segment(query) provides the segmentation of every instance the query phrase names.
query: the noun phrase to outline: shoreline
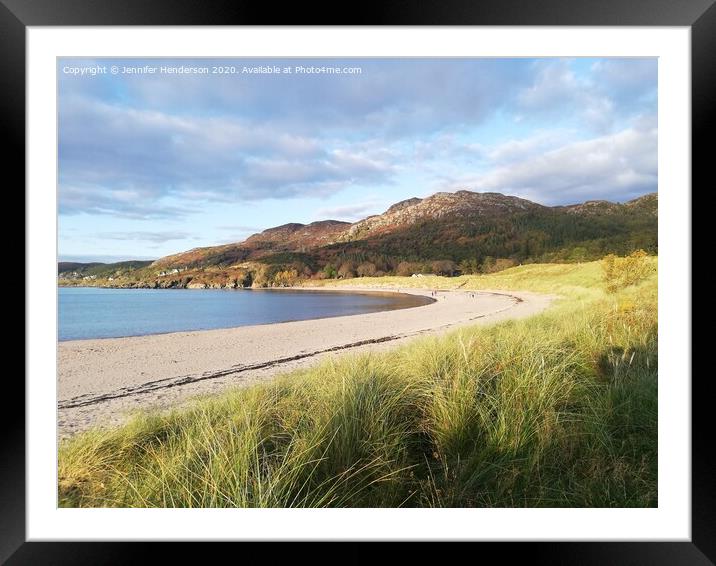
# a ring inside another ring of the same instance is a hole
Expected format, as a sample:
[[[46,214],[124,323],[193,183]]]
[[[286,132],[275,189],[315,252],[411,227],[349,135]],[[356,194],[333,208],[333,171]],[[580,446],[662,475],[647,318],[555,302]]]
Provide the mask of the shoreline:
[[[160,289],[129,289],[133,290],[180,291],[216,291],[223,292],[250,291],[255,292],[278,291],[283,292],[296,291],[300,292],[329,293],[342,292],[354,295],[385,296],[404,295],[404,301],[410,300],[413,304],[406,306],[396,306],[384,309],[346,315],[339,314],[305,319],[290,319],[282,321],[257,323],[257,324],[189,330],[172,330],[164,332],[154,332],[146,334],[137,334],[122,336],[112,336],[85,338],[58,339],[58,344],[69,342],[80,342],[92,340],[107,340],[151,336],[156,336],[194,332],[205,332],[215,330],[229,330],[254,326],[263,326],[303,321],[320,320],[349,316],[358,316],[380,312],[389,312],[399,310],[403,310],[420,307],[435,302],[434,298],[401,291],[393,291],[381,289],[363,289],[312,287],[279,287],[275,288],[261,288],[253,289],[249,288],[233,289],[229,288],[217,289],[176,289],[172,288]],[[118,287],[95,287],[89,286],[81,287],[77,286],[73,288],[125,289]],[[425,300],[419,301],[415,300],[418,296]]]
[[[554,297],[527,292],[439,290],[436,298],[431,297],[428,289],[400,288],[400,293],[432,300],[422,305],[368,313],[209,330],[176,332],[118,338],[98,338],[58,342],[58,437],[66,437],[95,426],[114,426],[123,422],[130,412],[143,408],[164,409],[180,405],[195,396],[217,393],[235,386],[244,386],[314,364],[329,356],[385,350],[420,336],[437,335],[456,328],[530,316],[547,308]],[[398,293],[397,288],[324,288],[299,287],[281,289],[288,291],[356,292]]]

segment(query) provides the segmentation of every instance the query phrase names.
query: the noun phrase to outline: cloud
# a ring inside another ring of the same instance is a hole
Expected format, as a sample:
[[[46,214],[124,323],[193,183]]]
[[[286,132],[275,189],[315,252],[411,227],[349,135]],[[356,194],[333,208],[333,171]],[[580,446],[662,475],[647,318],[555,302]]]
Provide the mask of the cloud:
[[[193,202],[237,202],[271,198],[328,197],[352,186],[390,184],[405,161],[387,148],[394,142],[412,136],[425,137],[441,131],[470,128],[489,117],[496,107],[509,99],[516,86],[529,83],[529,64],[521,60],[412,60],[359,59],[341,61],[364,69],[359,76],[216,75],[205,77],[175,75],[69,76],[60,72],[59,143],[59,202],[61,214],[91,213],[151,219],[189,215]],[[246,60],[228,60],[235,65],[275,64],[292,66],[308,62],[314,65],[336,64],[336,60]],[[92,65],[96,61],[61,59],[57,65]],[[227,60],[192,61],[204,65],[227,64]],[[137,65],[135,60],[112,60],[119,65]],[[166,60],[143,60],[141,64],[169,64]]]
[[[375,201],[368,201],[368,202],[352,204],[348,205],[322,208],[316,211],[316,217],[321,220],[326,219],[342,220],[352,222],[362,219],[371,214],[375,214],[381,211],[377,208],[384,205]]]
[[[240,201],[329,195],[349,186],[362,183],[379,184],[389,182],[394,168],[387,161],[344,143],[317,140],[276,130],[269,126],[253,126],[236,118],[179,117],[156,111],[134,109],[72,97],[62,102],[60,127],[60,212],[67,214],[86,212],[142,218],[183,216],[191,211],[189,207],[166,206],[161,199],[171,198],[192,201]]]
[[[259,227],[243,225],[222,225],[215,228],[222,230],[237,232],[252,232],[250,233],[258,232],[263,230],[263,228]]]
[[[139,231],[130,231],[126,232],[106,232],[98,234],[98,238],[113,240],[126,240],[150,242],[156,244],[176,240],[197,240],[198,238],[186,232],[176,231],[163,231],[159,232]]]
[[[243,241],[252,235],[263,231],[266,227],[262,227],[239,225],[225,225],[215,227],[224,232],[223,236],[217,240],[216,244],[224,244],[235,243]]]
[[[611,124],[613,103],[599,88],[595,88],[588,77],[579,77],[568,60],[559,59],[538,62],[534,65],[538,71],[533,84],[522,91],[518,97],[518,107],[532,119],[536,117],[555,117],[566,114],[581,115],[592,129],[603,131]]]
[[[625,103],[627,98],[633,99],[650,95],[656,91],[658,75],[658,62],[656,58],[614,58],[596,61],[591,67],[591,73],[594,83],[600,87],[603,91],[611,93],[612,97]]]
[[[484,179],[508,180],[525,191],[531,174],[517,173],[530,162],[535,173],[551,153],[567,148],[573,138],[614,135],[637,113],[656,112],[656,59],[633,59],[587,61],[560,59],[343,59],[340,63],[363,68],[361,75],[213,75],[209,76],[139,75],[72,77],[59,73],[59,213],[105,215],[134,219],[159,220],[188,216],[208,203],[244,203],[269,199],[334,198],[349,187],[389,189],[409,177],[427,180],[468,178],[477,167],[488,171]],[[336,60],[201,60],[191,64],[277,65],[282,66],[335,64]],[[369,210],[364,202],[334,206],[336,217],[350,219]],[[637,185],[637,179],[622,168],[622,176],[612,178],[623,186]],[[166,64],[178,61],[142,60],[142,64]],[[516,133],[537,129],[537,134],[518,138]],[[114,60],[114,64],[138,64],[134,61]],[[508,130],[520,118],[520,127]]]
[[[573,61],[568,59],[541,60],[533,64],[536,73],[532,84],[521,91],[517,98],[520,120],[550,117],[554,118],[572,115],[580,118],[595,132],[607,133],[621,119],[638,109],[642,112],[648,110],[655,111],[657,80],[657,58],[642,59],[617,59],[601,60],[592,64],[588,73],[578,73]]]
[[[643,117],[632,126],[614,134],[576,142],[502,166],[497,166],[483,176],[452,179],[443,185],[442,189],[468,188],[479,191],[492,191],[521,196],[543,204],[568,204],[596,198],[620,201],[625,201],[645,193],[657,190],[657,132],[655,118]]]
[[[163,196],[153,191],[130,185],[118,187],[88,183],[69,185],[60,183],[59,192],[59,213],[68,215],[80,213],[110,215],[121,218],[146,220],[167,219],[185,216],[194,212],[193,209],[183,206],[160,204],[156,201]]]
[[[549,150],[564,144],[575,132],[567,132],[563,130],[553,130],[549,131],[541,131],[527,138],[510,140],[489,148],[482,148],[482,155],[494,164],[506,164],[520,161],[535,155]]]
[[[195,66],[232,65],[239,70],[244,66],[271,65],[294,67],[298,65],[357,66],[363,70],[358,75],[233,74],[192,76],[188,75],[126,75],[121,77],[122,96],[129,104],[176,114],[193,115],[223,115],[241,113],[257,122],[279,122],[292,131],[313,134],[318,126],[324,131],[339,132],[369,130],[382,137],[401,136],[410,132],[436,131],[483,119],[498,105],[510,99],[515,88],[530,83],[530,62],[522,59],[356,59],[257,59],[183,60]],[[166,65],[168,61],[146,59],[141,64]],[[133,60],[113,60],[118,65],[137,65]],[[117,77],[106,76],[99,81],[117,82]]]

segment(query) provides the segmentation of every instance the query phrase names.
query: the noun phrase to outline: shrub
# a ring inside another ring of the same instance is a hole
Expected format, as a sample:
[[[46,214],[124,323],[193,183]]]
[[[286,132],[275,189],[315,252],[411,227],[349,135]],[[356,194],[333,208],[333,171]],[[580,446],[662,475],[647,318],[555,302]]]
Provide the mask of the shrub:
[[[355,277],[356,273],[356,269],[354,263],[350,261],[342,263],[337,272],[338,277],[346,279]]]
[[[419,273],[422,272],[423,268],[422,264],[415,262],[410,262],[404,261],[399,263],[396,269],[396,275],[401,276],[410,276],[415,273]]]
[[[507,258],[499,258],[495,259],[491,257],[487,257],[483,263],[482,268],[482,272],[486,274],[499,272],[515,266],[517,261]]]
[[[370,262],[361,263],[357,268],[356,272],[359,277],[371,277],[376,275],[377,270],[375,264]]]
[[[633,252],[629,255],[625,257],[618,257],[613,254],[606,255],[602,261],[602,266],[605,288],[609,293],[613,293],[623,288],[639,283],[648,277],[653,271],[654,267],[648,260],[648,255],[645,251],[640,249]]]
[[[431,267],[434,274],[446,276],[453,276],[457,271],[457,265],[451,260],[440,260],[432,262]]]
[[[459,266],[460,270],[463,274],[475,274],[480,272],[480,267],[478,259],[467,259],[460,262]]]
[[[289,287],[295,285],[298,280],[298,272],[294,269],[278,271],[273,278],[273,282],[274,286],[283,287]]]

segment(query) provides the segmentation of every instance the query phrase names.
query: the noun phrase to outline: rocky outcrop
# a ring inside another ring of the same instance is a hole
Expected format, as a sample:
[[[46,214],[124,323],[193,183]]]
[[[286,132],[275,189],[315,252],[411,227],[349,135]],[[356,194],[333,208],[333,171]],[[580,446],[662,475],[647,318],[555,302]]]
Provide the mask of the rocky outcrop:
[[[423,199],[415,197],[408,199],[399,202],[393,205],[387,209],[386,214],[389,214],[397,212],[420,203]]]
[[[512,213],[548,208],[521,198],[494,193],[480,193],[462,190],[454,193],[440,192],[424,199],[414,198],[403,201],[392,206],[383,214],[367,218],[354,224],[340,237],[340,241],[348,241],[369,238],[393,232],[423,221],[454,217],[478,219],[482,216],[501,216]]]
[[[657,193],[651,193],[626,202],[622,204],[604,200],[590,200],[580,204],[552,207],[556,210],[562,210],[570,214],[583,215],[583,216],[606,215],[618,214],[626,211],[651,214],[655,216],[658,214],[658,197]]]
[[[265,230],[248,238],[242,244],[245,248],[268,249],[275,251],[299,251],[331,244],[349,227],[350,223],[332,220],[326,220],[305,224],[292,223]]]

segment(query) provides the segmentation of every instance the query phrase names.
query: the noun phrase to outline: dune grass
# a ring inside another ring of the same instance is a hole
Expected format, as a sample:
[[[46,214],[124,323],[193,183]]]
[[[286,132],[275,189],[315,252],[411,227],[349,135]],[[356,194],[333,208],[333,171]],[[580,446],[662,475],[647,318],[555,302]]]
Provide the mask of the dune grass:
[[[563,299],[543,314],[530,319],[459,330],[443,337],[421,339],[387,352],[337,358],[272,381],[201,400],[171,412],[140,414],[122,428],[89,431],[62,443],[59,454],[59,502],[61,506],[180,507],[380,507],[412,506],[453,507],[476,506],[622,507],[657,506],[657,289],[655,273],[639,284],[606,294],[598,262],[575,265],[530,265],[487,276],[456,278],[380,278],[386,286],[408,286],[518,289],[561,293]]]

